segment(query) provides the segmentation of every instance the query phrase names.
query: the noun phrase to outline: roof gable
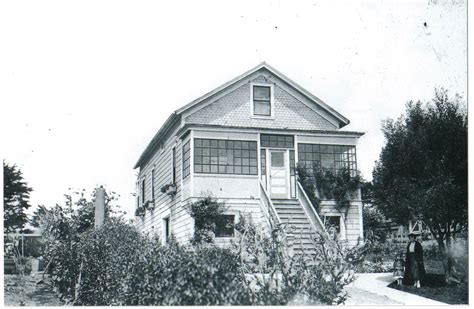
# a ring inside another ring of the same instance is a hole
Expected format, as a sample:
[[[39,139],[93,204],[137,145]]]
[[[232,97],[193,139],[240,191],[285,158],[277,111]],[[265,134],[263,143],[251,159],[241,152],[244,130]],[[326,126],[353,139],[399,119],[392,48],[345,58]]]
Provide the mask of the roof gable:
[[[259,73],[269,73],[277,78],[282,83],[294,90],[294,92],[306,98],[314,108],[322,110],[328,115],[336,120],[338,124],[338,128],[342,128],[351,122],[348,119],[339,113],[320,99],[315,96],[293,81],[289,78],[263,61],[261,64],[220,86],[191,102],[174,112],[178,114],[184,114],[185,117],[210,103],[234,90],[240,86],[248,82],[257,77]]]

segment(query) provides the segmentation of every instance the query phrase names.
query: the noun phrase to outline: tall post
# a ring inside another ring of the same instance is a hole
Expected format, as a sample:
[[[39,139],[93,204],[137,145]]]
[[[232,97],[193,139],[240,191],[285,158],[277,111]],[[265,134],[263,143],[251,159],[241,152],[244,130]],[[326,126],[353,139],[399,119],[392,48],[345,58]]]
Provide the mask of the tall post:
[[[104,220],[105,202],[105,191],[104,189],[101,185],[100,187],[96,189],[95,204],[95,227],[99,227],[103,225]]]

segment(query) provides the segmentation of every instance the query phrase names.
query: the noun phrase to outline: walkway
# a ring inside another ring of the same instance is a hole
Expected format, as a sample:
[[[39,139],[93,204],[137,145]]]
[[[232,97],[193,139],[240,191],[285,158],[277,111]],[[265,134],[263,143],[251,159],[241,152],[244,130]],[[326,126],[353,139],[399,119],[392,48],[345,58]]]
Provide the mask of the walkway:
[[[346,305],[447,305],[447,304],[419,296],[387,287],[393,280],[392,273],[368,273],[366,274],[357,274],[357,280],[345,288],[349,295],[349,297],[345,304]]]

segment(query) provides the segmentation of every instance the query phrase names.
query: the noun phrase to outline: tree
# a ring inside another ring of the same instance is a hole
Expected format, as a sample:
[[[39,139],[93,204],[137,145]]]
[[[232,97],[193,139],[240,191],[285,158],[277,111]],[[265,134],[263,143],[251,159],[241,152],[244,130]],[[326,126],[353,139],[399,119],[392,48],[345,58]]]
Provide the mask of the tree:
[[[24,180],[21,170],[15,165],[10,165],[3,161],[4,183],[4,233],[9,233],[24,229],[25,225],[28,220],[25,211],[27,209],[31,206],[29,200],[30,194],[33,190],[27,184]]]
[[[374,203],[373,194],[373,186],[372,182],[368,181],[362,181],[361,186],[361,194],[363,206],[363,219],[364,237],[369,240],[378,240],[385,241],[387,234],[384,228],[385,222],[385,218],[384,214],[380,211]]]
[[[454,100],[450,100],[446,90],[436,90],[432,103],[409,102],[406,107],[406,115],[402,115],[397,121],[388,120],[382,125],[386,141],[373,172],[374,201],[387,216],[402,224],[406,224],[408,220],[424,220],[437,241],[439,249],[445,257],[445,274],[448,279],[453,266],[452,249],[452,242],[456,235],[467,229],[468,194],[467,179],[467,114],[461,105],[459,96],[455,96]]]

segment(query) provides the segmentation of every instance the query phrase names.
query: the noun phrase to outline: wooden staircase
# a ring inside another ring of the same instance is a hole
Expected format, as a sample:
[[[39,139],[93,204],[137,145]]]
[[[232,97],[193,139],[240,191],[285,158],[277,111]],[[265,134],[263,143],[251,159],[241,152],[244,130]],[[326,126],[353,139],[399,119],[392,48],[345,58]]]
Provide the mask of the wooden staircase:
[[[308,253],[314,252],[314,245],[312,242],[311,237],[316,233],[312,225],[299,202],[297,199],[272,199],[272,202],[278,215],[282,223],[288,225],[288,230],[293,237],[292,244],[294,253],[296,254],[300,253],[304,249]]]

